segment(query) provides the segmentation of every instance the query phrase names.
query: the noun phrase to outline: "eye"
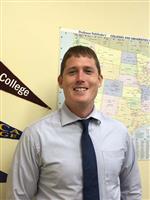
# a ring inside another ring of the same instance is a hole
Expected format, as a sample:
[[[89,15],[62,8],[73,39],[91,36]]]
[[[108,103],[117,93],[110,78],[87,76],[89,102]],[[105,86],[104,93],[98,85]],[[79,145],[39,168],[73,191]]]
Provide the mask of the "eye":
[[[68,71],[69,76],[70,75],[74,75],[75,74],[77,70],[73,69],[72,69]]]
[[[91,68],[87,68],[84,70],[86,74],[92,74],[93,73],[93,69]]]

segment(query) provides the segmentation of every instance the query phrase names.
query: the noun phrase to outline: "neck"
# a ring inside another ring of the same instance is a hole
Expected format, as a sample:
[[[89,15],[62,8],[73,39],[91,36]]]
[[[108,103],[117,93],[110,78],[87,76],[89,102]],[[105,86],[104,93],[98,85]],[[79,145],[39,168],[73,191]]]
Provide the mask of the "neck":
[[[93,104],[91,105],[85,105],[84,103],[84,105],[80,103],[81,104],[75,105],[69,105],[65,102],[67,107],[68,107],[70,111],[76,115],[81,118],[85,118],[92,112],[94,105]]]

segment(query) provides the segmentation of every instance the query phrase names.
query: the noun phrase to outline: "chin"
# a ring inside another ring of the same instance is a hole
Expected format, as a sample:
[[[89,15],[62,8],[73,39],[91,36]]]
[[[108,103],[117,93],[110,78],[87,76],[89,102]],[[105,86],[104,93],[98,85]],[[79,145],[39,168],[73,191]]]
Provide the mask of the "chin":
[[[78,104],[76,105],[80,104],[87,105],[85,104],[90,104],[91,102],[89,99],[89,95],[88,97],[86,96],[73,96],[69,98],[68,99],[70,104]]]
[[[79,100],[75,102],[76,104],[85,105],[89,105],[89,101],[85,100]]]

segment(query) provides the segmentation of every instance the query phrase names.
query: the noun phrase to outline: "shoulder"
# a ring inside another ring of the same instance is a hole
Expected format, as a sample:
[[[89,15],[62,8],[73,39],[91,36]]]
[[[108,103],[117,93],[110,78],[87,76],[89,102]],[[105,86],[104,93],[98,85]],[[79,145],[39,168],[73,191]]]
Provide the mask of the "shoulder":
[[[56,124],[60,119],[60,114],[59,110],[56,111],[51,113],[47,115],[36,121],[29,126],[31,128],[36,128],[37,127],[49,125],[55,122]]]
[[[128,134],[128,130],[125,124],[119,120],[113,118],[106,115],[101,112],[99,112],[101,124],[101,126],[105,128],[105,129],[114,130],[115,130],[115,132]]]
[[[127,130],[127,129],[124,123],[117,119],[111,117],[105,114],[99,110],[98,111],[95,107],[92,114],[92,117],[100,121],[101,122],[101,126],[112,127],[117,128],[117,127],[121,129]]]
[[[100,130],[103,136],[103,141],[105,141],[104,144],[109,144],[105,146],[109,149],[112,147],[113,149],[124,148],[125,150],[126,151],[130,142],[131,138],[127,128],[124,123],[116,119],[114,119],[102,113],[101,114],[101,119]]]
[[[59,126],[60,122],[60,111],[58,110],[56,111],[51,113],[45,116],[38,120],[27,126],[23,132],[23,134],[32,136],[37,135],[43,134],[53,128]]]

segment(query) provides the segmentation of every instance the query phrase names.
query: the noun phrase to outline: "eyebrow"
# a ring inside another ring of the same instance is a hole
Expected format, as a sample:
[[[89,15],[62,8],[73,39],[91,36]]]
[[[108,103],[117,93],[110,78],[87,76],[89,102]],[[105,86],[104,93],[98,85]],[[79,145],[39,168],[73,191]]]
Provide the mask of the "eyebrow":
[[[78,66],[73,66],[68,68],[67,69],[67,70],[72,69],[76,69],[77,67]],[[83,68],[89,68],[93,69],[93,67],[91,66],[85,66],[87,65],[83,66]]]

